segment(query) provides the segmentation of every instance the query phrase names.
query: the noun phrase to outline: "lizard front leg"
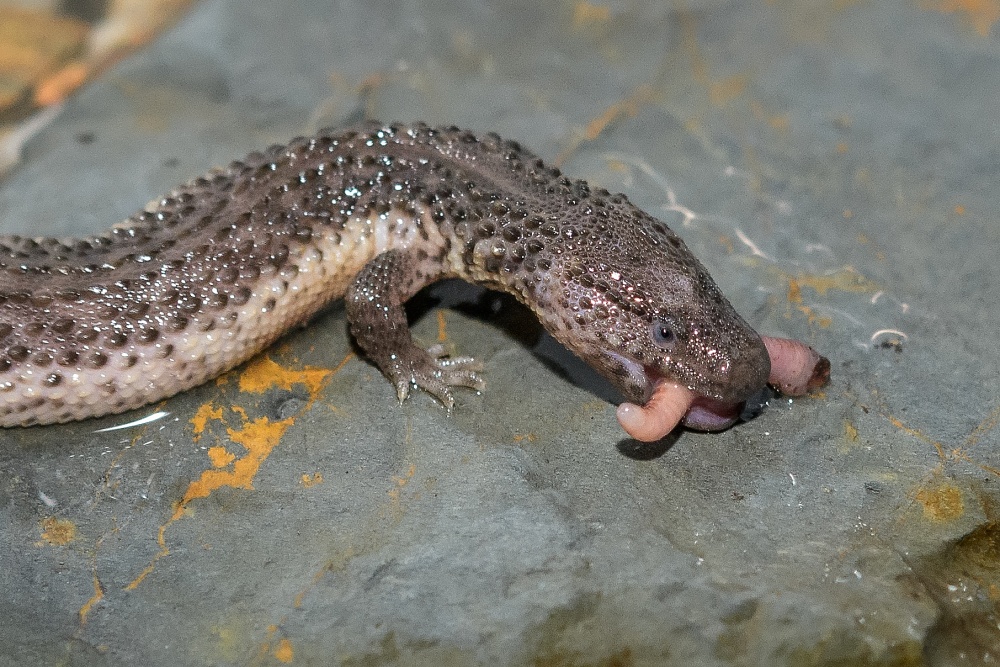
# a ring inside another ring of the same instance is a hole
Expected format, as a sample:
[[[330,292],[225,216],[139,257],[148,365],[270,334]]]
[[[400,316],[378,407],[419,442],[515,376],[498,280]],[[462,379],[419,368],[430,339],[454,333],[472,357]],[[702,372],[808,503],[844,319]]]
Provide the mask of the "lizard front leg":
[[[486,386],[479,374],[482,365],[470,357],[448,357],[441,345],[435,345],[425,350],[414,343],[408,326],[403,304],[418,291],[442,276],[429,274],[406,253],[396,249],[383,252],[367,263],[353,280],[346,295],[346,310],[351,332],[365,353],[394,385],[400,402],[407,398],[411,386],[421,388],[434,396],[450,411],[455,403],[450,387],[459,386],[480,390]]]

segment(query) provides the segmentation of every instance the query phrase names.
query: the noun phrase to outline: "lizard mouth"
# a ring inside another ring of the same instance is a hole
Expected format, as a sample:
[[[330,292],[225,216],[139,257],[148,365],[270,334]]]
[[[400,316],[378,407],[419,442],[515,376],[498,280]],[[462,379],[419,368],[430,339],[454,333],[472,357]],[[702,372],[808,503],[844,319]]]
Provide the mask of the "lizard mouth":
[[[725,430],[738,420],[746,402],[745,400],[724,400],[699,393],[689,385],[683,399],[688,404],[680,421],[686,427],[697,431],[714,432]],[[652,388],[651,396],[663,392],[665,385],[681,383],[663,376],[656,369],[647,366],[642,369]],[[677,411],[683,410],[681,394],[677,393]]]
[[[609,376],[618,380],[618,385],[627,396],[633,396],[637,403],[626,402],[621,404],[618,411],[619,422],[631,436],[642,441],[652,441],[660,439],[680,423],[694,430],[713,432],[724,430],[738,421],[746,400],[724,400],[700,394],[676,380],[667,378],[655,367],[641,364],[609,350],[606,355],[615,363],[611,367],[615,369]]]
[[[626,432],[635,439],[646,442],[653,442],[664,437],[680,423],[692,429],[707,431],[720,431],[732,425],[739,417],[744,402],[731,403],[701,396],[680,384],[659,378],[655,383],[650,397],[644,406],[626,402],[619,405],[617,412],[618,420]]]
[[[726,429],[738,420],[746,402],[729,403],[702,396],[694,396],[687,411],[682,419],[682,423],[687,427],[695,430],[712,432]]]
[[[646,376],[650,381],[650,393],[644,405],[625,402],[619,405],[617,412],[618,420],[629,435],[640,441],[652,442],[665,436],[681,422],[689,428],[706,431],[718,431],[727,428],[739,419],[745,400],[725,401],[700,395],[682,385],[651,373],[646,368]],[[788,339],[764,337],[763,341],[767,349],[770,360],[770,371],[767,382],[788,396],[800,396],[825,385],[829,380],[830,362],[804,343]]]

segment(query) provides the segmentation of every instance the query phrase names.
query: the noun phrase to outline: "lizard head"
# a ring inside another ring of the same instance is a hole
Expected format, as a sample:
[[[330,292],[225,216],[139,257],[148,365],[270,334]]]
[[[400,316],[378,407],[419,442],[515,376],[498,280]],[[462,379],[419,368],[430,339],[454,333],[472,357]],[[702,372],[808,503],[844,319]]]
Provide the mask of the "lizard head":
[[[609,379],[629,401],[646,403],[659,383],[672,382],[687,388],[697,397],[685,419],[686,425],[703,430],[719,430],[734,422],[744,401],[765,386],[770,372],[770,359],[760,336],[741,318],[682,240],[661,222],[630,204],[622,195],[614,195],[602,209],[590,206],[591,215],[581,221],[577,216],[564,218],[558,243],[547,248],[553,271],[546,290],[558,293],[554,314],[542,317],[553,336]]]

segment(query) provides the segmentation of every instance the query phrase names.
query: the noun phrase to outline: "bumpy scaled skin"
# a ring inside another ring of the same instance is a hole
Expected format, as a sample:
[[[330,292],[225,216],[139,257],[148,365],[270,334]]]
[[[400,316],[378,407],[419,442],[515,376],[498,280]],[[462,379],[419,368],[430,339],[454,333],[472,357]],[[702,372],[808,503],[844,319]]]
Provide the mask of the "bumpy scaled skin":
[[[246,360],[332,300],[347,296],[348,319],[359,344],[405,397],[410,386],[421,386],[451,406],[451,386],[482,387],[475,362],[417,348],[410,337],[402,304],[420,288],[444,277],[458,277],[511,293],[533,310],[552,335],[610,379],[630,401],[646,403],[659,383],[669,380],[710,401],[734,405],[766,384],[771,366],[761,338],[738,316],[701,265],[671,230],[618,195],[567,179],[515,143],[450,128],[368,124],[348,131],[327,131],[255,154],[183,186],[101,236],[76,240],[0,237],[0,426],[62,422],[128,410],[190,388]]]

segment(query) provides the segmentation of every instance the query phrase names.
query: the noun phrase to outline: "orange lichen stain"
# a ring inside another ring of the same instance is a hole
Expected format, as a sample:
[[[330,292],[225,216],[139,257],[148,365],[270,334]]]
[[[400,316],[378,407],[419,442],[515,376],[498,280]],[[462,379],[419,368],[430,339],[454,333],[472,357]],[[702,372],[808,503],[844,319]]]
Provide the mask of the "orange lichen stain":
[[[1000,468],[974,460],[969,450],[977,445],[983,437],[995,429],[1000,421],[1000,406],[996,406],[972,431],[965,439],[962,446],[952,448],[947,454],[947,458],[964,461],[977,466],[983,471],[1000,478]],[[945,460],[946,456],[943,445],[935,441],[934,446],[938,449],[939,457]]]
[[[893,426],[907,434],[933,446],[936,450],[939,457],[942,461],[946,459],[945,448],[941,442],[932,439],[919,430],[914,428],[910,427],[897,418],[890,415],[885,415],[886,418]]]
[[[384,72],[377,71],[366,75],[356,87],[356,93],[366,93],[371,92],[385,85],[391,81],[392,77]]]
[[[691,60],[693,78],[704,84],[707,80],[708,66],[700,52],[698,44],[696,14],[689,11],[682,11],[677,16],[677,21],[680,25],[682,35],[681,44]]]
[[[219,421],[223,420],[223,408],[216,408],[210,401],[199,407],[195,414],[190,420],[193,427],[193,441],[197,443],[200,439],[207,425],[210,420]]]
[[[196,499],[208,497],[215,490],[225,487],[253,490],[252,482],[260,467],[294,421],[293,417],[272,423],[266,416],[247,422],[241,429],[227,428],[227,434],[232,442],[243,446],[247,452],[225,469],[212,469],[203,471],[198,479],[190,483],[170,518],[159,528],[157,540],[160,550],[145,569],[131,582],[126,586],[126,590],[133,590],[153,571],[158,560],[170,553],[165,541],[165,531],[170,524],[184,516],[190,503]],[[234,408],[237,413],[243,413],[243,420],[247,419],[244,411]]]
[[[709,99],[712,104],[720,107],[725,106],[734,99],[742,95],[746,88],[747,83],[745,74],[736,74],[721,80],[711,82],[708,87],[709,93]]]
[[[207,454],[214,468],[221,468],[226,466],[236,458],[234,454],[230,452],[221,446],[214,446],[207,449]]]
[[[248,631],[246,618],[235,614],[231,619],[224,619],[223,623],[210,626],[210,631],[216,638],[216,642],[213,648],[217,658],[221,658],[220,662],[228,664],[238,664],[245,648],[245,642]]]
[[[195,499],[206,497],[219,488],[226,487],[253,490],[252,482],[261,465],[293,422],[292,418],[274,422],[265,417],[261,417],[247,424],[240,430],[226,428],[231,441],[244,446],[248,453],[236,460],[230,470],[204,470],[199,479],[190,483],[173,518],[179,518],[187,504]]]
[[[286,638],[281,638],[274,650],[273,656],[280,662],[287,664],[292,662],[294,658],[294,651],[291,642]]]
[[[853,293],[874,292],[878,289],[874,283],[849,267],[834,273],[820,276],[809,276],[802,274],[795,276],[785,275],[788,285],[786,301],[807,317],[809,323],[825,328],[829,327],[832,323],[832,318],[824,315],[817,315],[812,308],[805,304],[802,293],[803,286],[809,287],[820,296],[825,296],[828,290],[835,289]],[[791,313],[786,313],[787,318],[791,318]]]
[[[875,181],[870,168],[863,167],[856,170],[854,174],[854,182],[858,185],[866,186],[873,183]]]
[[[104,589],[95,571],[93,574],[93,579],[94,593],[80,609],[78,613],[81,626],[86,625],[87,618],[93,606],[103,599],[104,595]]]
[[[964,15],[966,19],[972,26],[978,35],[985,37],[989,35],[993,26],[1000,18],[1000,1],[996,0],[923,0],[920,4],[923,9],[952,14],[959,13]]]
[[[788,299],[791,303],[802,303],[801,292],[802,287],[809,287],[820,296],[825,296],[828,290],[838,290],[853,293],[877,292],[879,288],[877,284],[859,273],[850,266],[829,274],[819,275],[813,275],[799,274],[795,276],[786,275],[789,285]]]
[[[964,512],[964,503],[961,491],[951,483],[944,483],[935,487],[918,489],[914,494],[914,499],[922,505],[924,518],[937,523],[941,523],[954,520],[962,516]]]
[[[642,84],[637,87],[626,97],[610,105],[601,113],[587,124],[581,136],[577,136],[554,160],[554,166],[561,166],[577,149],[583,142],[595,140],[609,126],[620,119],[635,117],[641,109],[655,98],[657,92],[650,84]]]
[[[620,160],[611,158],[613,159],[608,159],[606,165],[609,170],[623,174],[627,174],[630,170],[630,167],[624,162]]]
[[[790,304],[801,304],[803,301],[800,284],[795,279],[789,279],[788,283],[787,300]]]
[[[326,563],[318,570],[313,575],[309,583],[296,594],[293,599],[293,607],[297,609],[301,607],[304,600],[305,596],[309,594],[330,571],[339,571],[343,566],[357,555],[353,546],[349,545],[338,553],[336,557]],[[282,624],[286,619],[282,619]],[[274,626],[275,630],[278,626]]]
[[[288,390],[295,384],[304,384],[308,389],[311,395],[315,395],[323,386],[333,371],[326,369],[307,367],[302,370],[294,370],[283,367],[265,355],[260,355],[250,362],[240,375],[239,380],[239,387],[241,391],[256,393],[260,393],[276,387]]]
[[[767,110],[763,104],[756,100],[749,100],[748,105],[751,112],[758,121],[767,122],[773,129],[784,132],[788,130],[791,124],[791,117],[787,114],[773,114]]]
[[[847,143],[842,141],[837,143],[835,149],[838,154],[845,154],[849,151],[849,147]]]
[[[824,329],[828,328],[832,325],[833,321],[832,317],[823,315],[816,314],[814,310],[807,306],[802,306],[797,309],[805,315],[809,324],[817,326]],[[821,391],[814,391],[809,394],[815,398],[821,398],[826,395]]]
[[[997,477],[1000,477],[1000,468],[985,464],[975,461],[967,451],[960,448],[956,448],[951,450],[950,454],[953,459],[965,461],[977,466],[985,472],[989,473]]]
[[[845,219],[849,219],[853,218],[854,214],[852,210],[850,209],[844,209],[843,213],[842,214],[844,218]]]
[[[337,374],[347,363],[353,359],[355,355],[353,352],[346,354],[344,358],[333,368],[331,372],[331,376]]]
[[[166,525],[160,527],[158,534],[158,539],[161,549],[153,558],[149,564],[142,570],[138,576],[125,587],[125,590],[130,591],[135,589],[155,568],[155,564],[160,558],[169,554],[169,549],[165,547],[165,542],[162,541],[163,532]]]
[[[416,473],[416,464],[410,464],[406,473],[402,476],[393,476],[392,479],[394,486],[387,490],[387,494],[392,502],[393,506],[397,506],[401,498],[401,491],[411,480]]]
[[[975,446],[982,437],[997,427],[1000,422],[1000,405],[998,405],[977,425],[966,439],[964,444],[968,447]]]
[[[655,92],[651,85],[645,84],[639,86],[627,97],[611,105],[597,118],[588,123],[584,134],[587,140],[594,140],[603,132],[606,127],[616,120],[623,117],[635,117],[639,112],[641,108],[653,99]]]
[[[592,4],[584,0],[575,3],[573,11],[572,24],[573,28],[578,30],[594,24],[605,24],[610,20],[611,16],[610,8],[605,6]]]
[[[321,473],[318,472],[313,475],[306,473],[301,475],[301,483],[306,489],[323,483],[323,477]]]
[[[444,310],[440,309],[436,311],[436,316],[438,328],[437,337],[437,341],[441,343],[445,342],[447,339],[447,324]]]
[[[844,440],[837,447],[839,454],[845,455],[855,449],[858,445],[859,434],[857,428],[849,421],[845,419],[843,422]]]
[[[77,61],[68,64],[61,69],[38,84],[33,95],[35,104],[39,106],[47,106],[64,101],[70,94],[81,87],[93,73],[91,67],[84,63]]]
[[[781,131],[787,131],[790,126],[790,117],[786,114],[772,115],[768,120],[768,123],[773,129]]]
[[[530,443],[536,442],[538,438],[537,434],[531,433],[526,434],[515,434],[513,437],[514,442],[519,442],[526,441]]]
[[[966,210],[964,206],[960,204],[956,205],[955,205],[953,210],[955,214],[959,216],[963,216],[965,214]]]
[[[310,586],[302,590],[293,598],[293,607],[297,609],[301,607],[303,601],[306,594],[312,590],[312,586]],[[316,574],[318,575],[314,575],[314,579],[318,576],[320,579],[326,573],[325,567]]]
[[[291,641],[283,637],[274,642],[273,639],[280,629],[278,625],[272,624],[267,627],[267,637],[258,649],[257,659],[254,664],[263,663],[266,656],[271,655],[281,663],[288,664],[294,660],[294,651]]]
[[[411,463],[408,467],[406,473],[402,476],[393,476],[392,479],[393,483],[399,488],[405,487],[412,479],[416,471],[416,464]]]
[[[263,658],[271,653],[271,640],[278,630],[278,625],[272,624],[266,628],[267,638],[262,643],[259,648],[256,663],[260,663],[263,659]]]
[[[692,78],[707,89],[709,101],[716,106],[724,106],[744,93],[747,85],[747,75],[742,73],[732,75],[722,79],[713,80],[710,76],[708,63],[702,54],[698,43],[697,16],[694,12],[683,11],[678,14],[677,21],[680,25],[682,34],[681,45],[688,55],[692,70]],[[758,103],[750,101],[751,110],[757,113],[763,114],[763,106]]]
[[[51,546],[64,546],[74,541],[77,537],[77,532],[75,524],[71,521],[54,517],[48,517],[41,522],[42,531],[41,536],[43,542],[40,544],[47,544]]]
[[[845,436],[849,442],[856,442],[858,438],[858,431],[856,427],[848,420],[844,420],[844,428]]]

